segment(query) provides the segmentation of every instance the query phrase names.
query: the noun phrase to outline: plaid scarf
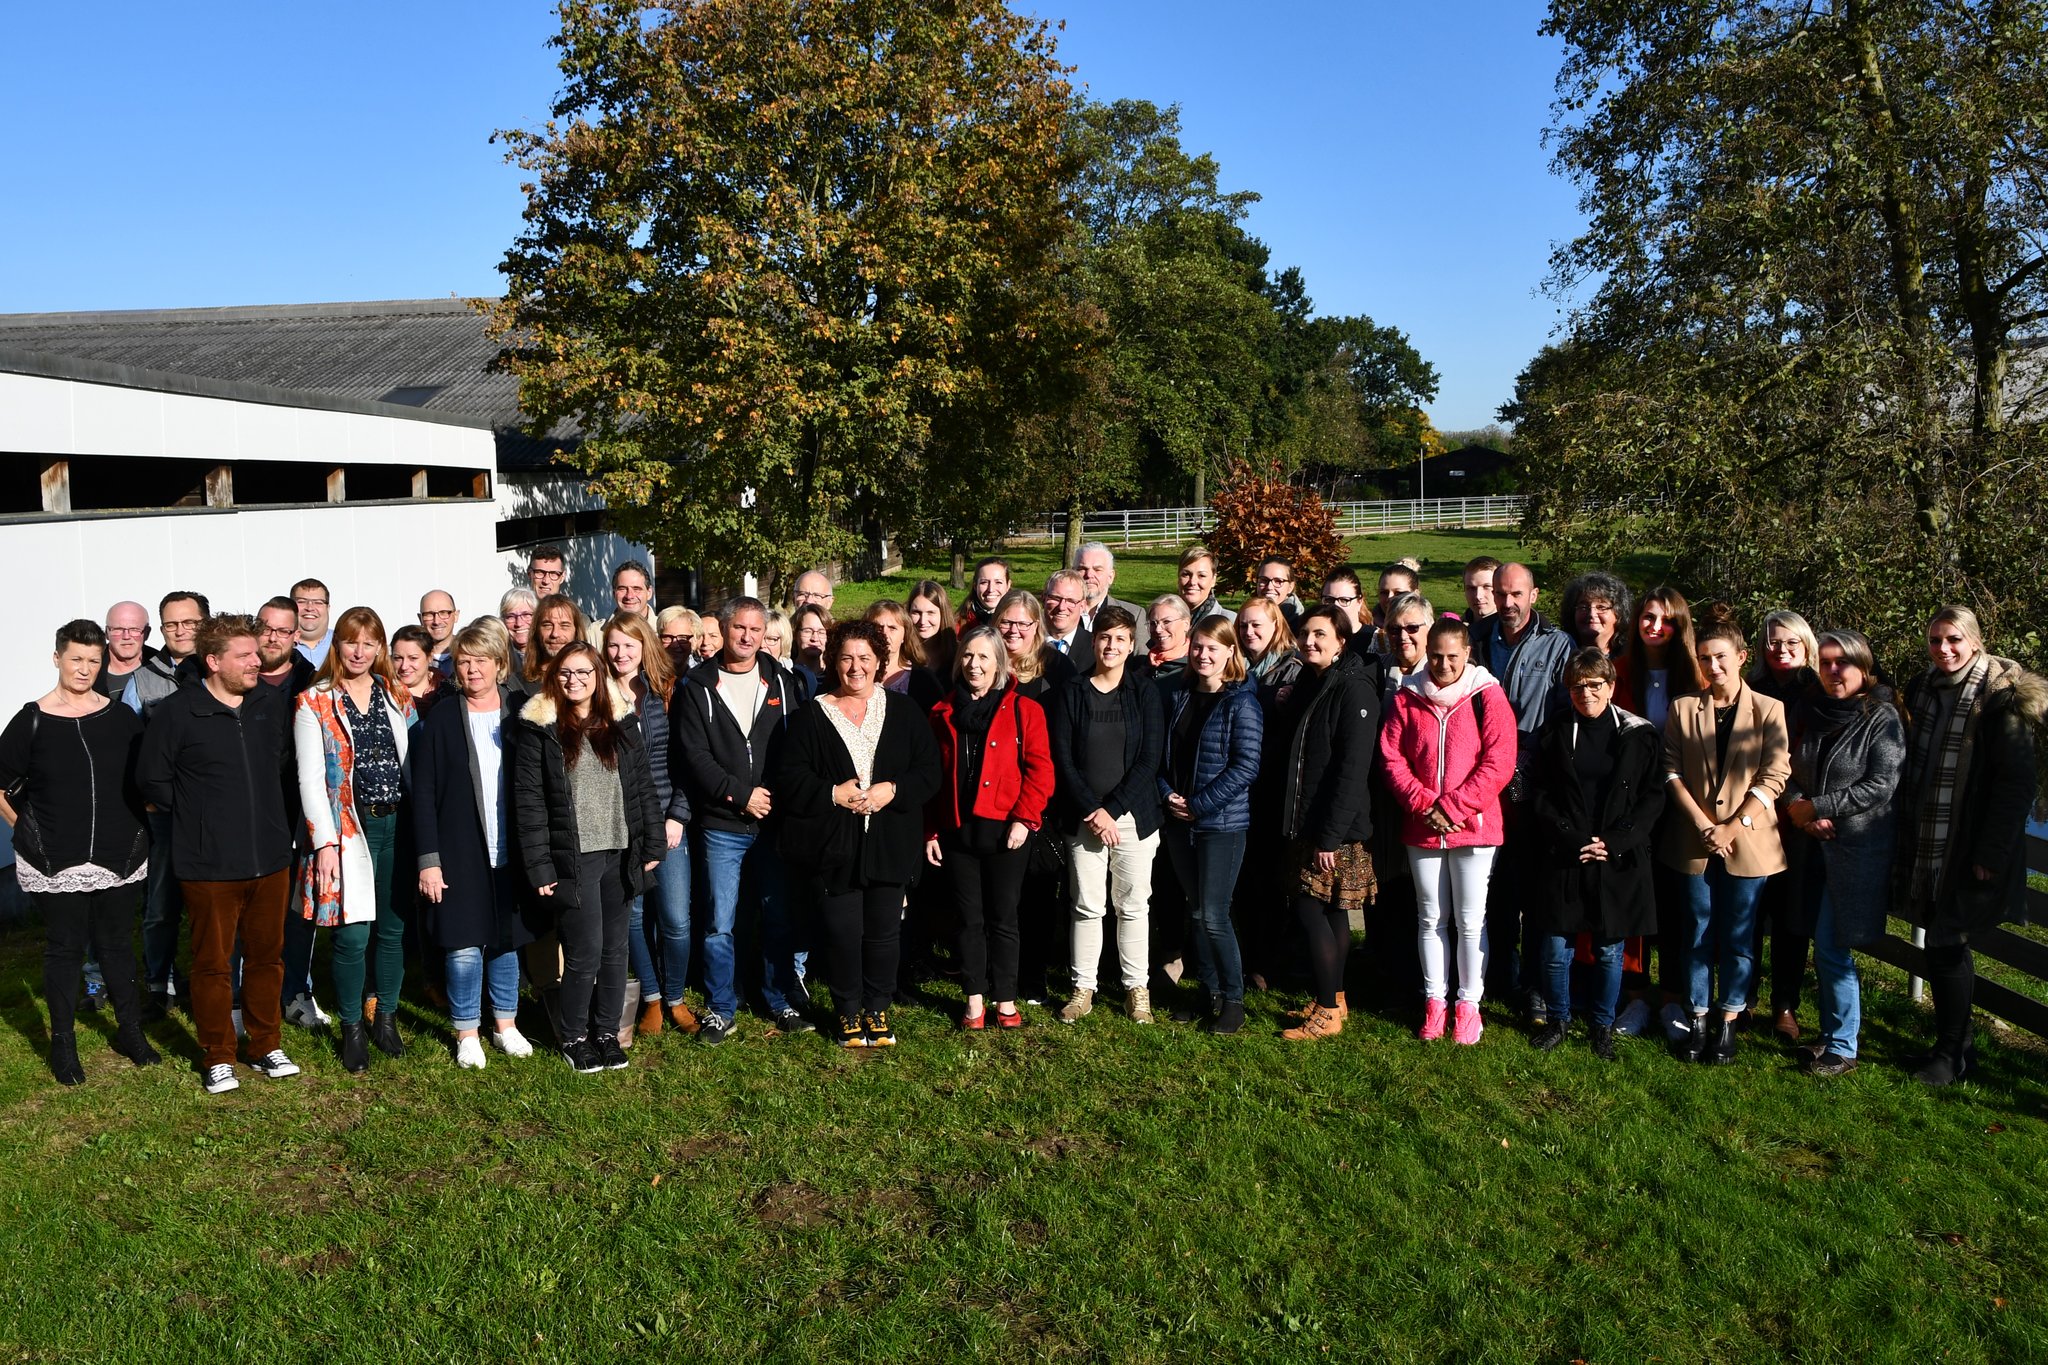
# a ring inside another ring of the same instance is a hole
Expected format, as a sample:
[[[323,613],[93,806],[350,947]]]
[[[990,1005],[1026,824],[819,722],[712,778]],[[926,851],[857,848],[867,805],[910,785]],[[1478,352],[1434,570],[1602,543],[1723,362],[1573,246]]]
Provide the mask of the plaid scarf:
[[[1920,904],[1935,897],[1941,884],[1967,730],[1989,672],[1990,656],[1980,653],[1970,666],[1955,675],[1929,678],[1929,691],[1955,689],[1954,700],[1942,713],[1942,725],[1923,724],[1916,728],[1913,763],[1919,779],[1918,831],[1911,894]]]

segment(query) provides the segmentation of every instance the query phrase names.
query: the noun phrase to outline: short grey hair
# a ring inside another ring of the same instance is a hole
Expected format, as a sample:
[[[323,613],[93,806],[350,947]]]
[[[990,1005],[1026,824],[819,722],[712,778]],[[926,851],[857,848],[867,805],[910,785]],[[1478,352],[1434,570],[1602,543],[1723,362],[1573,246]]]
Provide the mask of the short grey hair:
[[[1045,591],[1047,595],[1052,594],[1057,584],[1064,581],[1077,588],[1085,590],[1085,577],[1076,569],[1058,569],[1047,578]]]
[[[1114,553],[1106,543],[1099,541],[1088,541],[1077,547],[1071,568],[1078,568],[1082,557],[1090,552],[1099,551],[1109,559],[1110,565],[1114,569],[1115,561]]]
[[[1411,611],[1420,609],[1432,624],[1436,617],[1436,611],[1431,601],[1418,590],[1398,594],[1387,603],[1384,614],[1385,620],[1390,623]]]
[[[729,629],[732,621],[736,615],[744,611],[758,612],[762,617],[765,629],[767,618],[767,609],[763,602],[754,597],[741,595],[729,599],[721,605],[716,614],[723,633]]]
[[[1191,619],[1192,610],[1186,600],[1177,593],[1166,593],[1157,597],[1148,605],[1147,612],[1148,616],[1154,611],[1163,607],[1169,608],[1172,615],[1180,619]]]
[[[524,606],[530,609],[537,609],[538,596],[528,587],[514,587],[501,596],[498,615],[502,618],[514,606]]]

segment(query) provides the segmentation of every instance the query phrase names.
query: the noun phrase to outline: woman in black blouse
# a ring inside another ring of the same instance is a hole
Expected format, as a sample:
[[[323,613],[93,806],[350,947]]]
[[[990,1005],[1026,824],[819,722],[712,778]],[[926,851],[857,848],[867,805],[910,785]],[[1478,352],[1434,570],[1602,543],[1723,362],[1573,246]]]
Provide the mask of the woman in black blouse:
[[[774,782],[784,858],[807,875],[826,932],[829,983],[838,1017],[835,1039],[843,1048],[886,1047],[897,1041],[886,1011],[895,991],[905,891],[918,872],[924,805],[941,787],[940,759],[933,735],[917,703],[878,684],[889,648],[878,624],[855,620],[836,626],[825,655],[836,685],[792,718]]]
[[[96,952],[117,1019],[116,1051],[141,1067],[161,1060],[142,1034],[132,941],[147,872],[148,841],[132,776],[143,725],[136,713],[94,689],[105,656],[106,638],[98,624],[82,619],[65,624],[56,634],[57,687],[22,708],[0,734],[0,814],[14,829],[17,880],[33,898],[46,926],[43,986],[51,1015],[50,1069],[60,1083],[77,1086],[85,1079],[75,1045],[74,1024],[81,968],[88,945]]]

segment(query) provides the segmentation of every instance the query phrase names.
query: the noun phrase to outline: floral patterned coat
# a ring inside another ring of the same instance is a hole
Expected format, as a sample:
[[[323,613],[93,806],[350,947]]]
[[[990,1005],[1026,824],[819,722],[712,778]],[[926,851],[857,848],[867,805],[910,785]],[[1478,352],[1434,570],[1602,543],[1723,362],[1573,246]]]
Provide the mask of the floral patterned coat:
[[[307,850],[298,871],[297,913],[321,927],[373,921],[377,912],[374,866],[356,809],[353,788],[354,749],[340,694],[330,682],[319,683],[302,692],[296,700],[293,727],[300,795],[308,837]],[[387,713],[402,771],[407,761],[410,727],[417,723],[418,713],[406,688],[395,684],[387,688]],[[338,884],[331,889],[317,886],[317,849],[339,843],[341,866]]]

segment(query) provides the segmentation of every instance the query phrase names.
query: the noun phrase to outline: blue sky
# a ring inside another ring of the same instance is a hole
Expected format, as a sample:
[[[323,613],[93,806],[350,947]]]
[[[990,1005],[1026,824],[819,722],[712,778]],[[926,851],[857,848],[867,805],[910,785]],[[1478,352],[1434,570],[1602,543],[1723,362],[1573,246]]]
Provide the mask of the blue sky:
[[[0,217],[0,312],[169,307],[471,295],[496,292],[496,263],[519,226],[518,176],[487,140],[492,129],[540,123],[558,83],[545,41],[554,28],[553,7],[530,0],[359,2],[348,5],[21,5],[10,18],[8,212]],[[1555,305],[1537,294],[1550,246],[1579,227],[1572,190],[1550,176],[1540,140],[1559,51],[1535,32],[1543,7],[1532,0],[1243,4],[1201,0],[1074,0],[1032,11],[1067,22],[1060,49],[1094,96],[1181,104],[1185,145],[1218,156],[1226,188],[1260,192],[1248,226],[1272,248],[1274,266],[1300,265],[1320,313],[1364,313],[1405,330],[1443,377],[1433,417],[1445,430],[1484,425],[1558,318]]]

